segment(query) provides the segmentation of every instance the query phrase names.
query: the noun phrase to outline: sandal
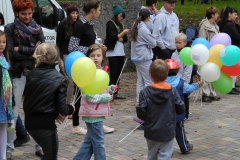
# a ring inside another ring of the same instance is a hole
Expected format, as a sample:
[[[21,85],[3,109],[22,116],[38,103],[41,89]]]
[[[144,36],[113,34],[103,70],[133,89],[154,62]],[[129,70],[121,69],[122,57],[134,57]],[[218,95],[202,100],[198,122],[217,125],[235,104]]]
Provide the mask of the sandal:
[[[203,102],[210,103],[212,102],[211,98],[207,96],[203,96],[202,99]]]
[[[213,101],[220,101],[221,97],[220,97],[214,96],[216,97],[208,97]]]

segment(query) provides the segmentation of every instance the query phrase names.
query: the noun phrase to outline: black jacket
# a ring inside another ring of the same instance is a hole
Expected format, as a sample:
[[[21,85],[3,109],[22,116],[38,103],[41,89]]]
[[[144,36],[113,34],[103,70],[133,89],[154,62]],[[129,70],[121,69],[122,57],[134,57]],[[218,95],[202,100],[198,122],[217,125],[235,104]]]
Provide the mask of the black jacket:
[[[175,137],[176,117],[176,113],[180,114],[184,113],[185,109],[185,106],[180,97],[176,89],[177,88],[166,89],[154,88],[150,86],[148,86],[140,92],[139,99],[139,104],[136,108],[138,118],[139,118],[145,121],[144,124],[144,134],[145,138],[155,141],[162,142],[170,141],[171,140]]]
[[[24,100],[23,107],[25,114],[25,125],[26,129],[52,129],[56,128],[55,120],[59,113],[64,116],[69,115],[73,113],[73,108],[66,104],[66,92],[67,88],[66,83],[67,81],[63,75],[58,72],[55,68],[55,64],[51,64],[43,63],[28,73],[26,82],[25,91],[25,96]]]
[[[219,27],[220,32],[222,32],[226,33],[230,36],[232,43],[232,45],[235,45],[239,47],[240,45],[240,32],[239,34],[238,29],[237,27],[239,26],[237,26],[232,22],[229,20],[222,20],[217,23]]]
[[[11,70],[13,79],[14,78],[20,78],[24,68],[33,69],[35,64],[35,60],[32,56],[36,48],[37,47],[30,47],[30,44],[28,39],[26,40],[19,36],[17,30],[15,29],[15,25],[14,23],[10,23],[5,26],[4,31],[6,33],[7,37],[7,42],[8,48],[7,48],[9,52],[11,64]],[[41,28],[40,31],[38,34],[33,35],[34,38],[36,43],[39,41],[43,42],[41,43],[45,42],[44,36]],[[14,50],[14,47],[19,47],[19,48],[18,52]]]
[[[106,25],[106,39],[104,40],[104,44],[107,48],[107,50],[114,50],[114,48],[116,44],[116,43],[118,40],[118,36],[119,32],[117,28],[113,22],[112,21],[108,21]],[[126,33],[123,37],[123,43],[126,43],[128,40]]]
[[[65,28],[67,21],[65,18],[58,26],[57,29],[57,35],[56,44],[58,47],[60,51],[60,55],[62,59],[63,57],[63,55],[67,55],[69,54],[68,49],[68,47],[71,35],[69,38],[66,38],[66,28]],[[73,23],[72,26],[72,33],[73,31],[73,27],[75,23]]]

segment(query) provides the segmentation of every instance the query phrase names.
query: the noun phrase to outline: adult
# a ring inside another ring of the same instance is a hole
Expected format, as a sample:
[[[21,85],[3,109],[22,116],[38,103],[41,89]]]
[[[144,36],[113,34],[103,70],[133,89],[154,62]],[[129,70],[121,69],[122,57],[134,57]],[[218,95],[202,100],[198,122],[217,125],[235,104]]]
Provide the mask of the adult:
[[[0,11],[0,30],[4,31],[4,23],[5,25],[4,21],[4,17],[2,13]]]
[[[35,60],[32,56],[37,46],[38,46],[45,41],[41,27],[36,23],[32,17],[33,14],[34,4],[31,0],[14,0],[12,4],[15,16],[14,22],[6,25],[4,29],[7,36],[8,50],[10,55],[11,65],[11,70],[13,81],[12,79],[13,87],[13,91],[15,99],[15,105],[14,109],[15,113],[15,121],[17,119],[22,101],[23,92],[25,87],[26,81],[26,76],[30,70],[34,68],[35,64]],[[8,140],[7,151],[7,159],[11,159],[11,153],[14,149],[14,137],[15,131],[8,131],[8,137],[7,142]],[[28,135],[26,131],[21,135],[17,135],[17,140],[29,139]]]
[[[221,14],[220,21],[217,22],[217,23],[219,27],[220,32],[222,32],[226,33],[230,36],[232,43],[232,45],[240,46],[240,33],[237,27],[239,27],[237,23],[236,25],[236,21],[238,21],[238,17],[237,13],[238,13],[236,9],[232,8],[231,8],[227,6],[225,9],[223,9]],[[240,91],[235,88],[236,78],[236,76],[233,76],[232,79],[232,90],[228,93],[230,94],[239,95]]]
[[[131,59],[134,64],[135,64],[137,72],[137,77],[136,98],[137,104],[139,100],[139,92],[153,82],[152,81],[149,75],[149,68],[152,62],[153,55],[152,48],[156,47],[156,39],[151,33],[148,27],[147,28],[147,24],[150,19],[150,12],[148,9],[144,8],[140,10],[138,19],[136,21],[133,26],[131,34]]]
[[[73,29],[75,24],[79,18],[79,11],[77,7],[73,6],[70,4],[68,4],[66,10],[67,14],[67,18],[61,21],[57,28],[57,38],[56,43],[60,51],[60,57],[63,59],[64,63],[68,54],[69,54],[68,49],[69,42],[72,35]],[[86,134],[86,130],[82,127],[79,126],[79,118],[78,114],[80,105],[76,105],[75,111],[72,116],[72,122],[73,128],[72,126],[71,132],[77,134]],[[68,83],[67,92],[67,96],[66,100],[67,104],[71,104],[73,99],[74,86],[72,81],[69,78]]]
[[[111,20],[107,22],[106,27],[106,34],[105,45],[107,46],[107,50],[106,55],[108,58],[109,65],[110,71],[110,84],[114,84],[119,85],[119,77],[124,64],[125,55],[124,48],[124,43],[128,42],[127,33],[131,30],[127,29],[124,29],[124,25],[121,21],[125,18],[125,13],[122,7],[118,5],[114,5],[116,6],[113,6],[113,11],[114,15]],[[125,99],[125,97],[117,93],[119,92],[117,90],[114,94],[114,99]]]
[[[155,36],[157,40],[157,47],[153,49],[154,54],[156,54],[157,58],[163,59],[163,60],[167,59],[171,59],[171,56],[174,51],[175,53],[176,48],[175,43],[175,38],[176,36],[179,32],[179,20],[177,16],[173,11],[175,7],[176,0],[164,0],[163,5],[163,7],[158,12],[156,17],[155,17],[153,29],[153,36]]]
[[[146,23],[147,26],[151,32],[152,34],[153,28],[153,24],[155,17],[157,13],[157,2],[159,1],[155,0],[146,0],[146,6],[142,6],[141,9],[145,8],[149,10],[151,14],[150,17],[149,21]]]
[[[89,46],[95,43],[96,37],[96,33],[94,32],[93,25],[94,25],[93,20],[97,20],[100,14],[101,7],[100,2],[101,1],[95,0],[85,0],[83,4],[83,7],[84,15],[79,17],[81,18],[77,21],[76,22],[73,28],[72,36],[71,36],[68,47],[68,51],[69,53],[73,51],[80,51],[86,54]],[[110,133],[114,131],[114,129],[104,125],[104,132],[106,133]],[[80,106],[80,100],[74,105],[76,106]],[[102,45],[103,50],[106,51],[106,49],[107,49],[105,45]]]
[[[218,11],[219,10],[215,7],[211,6],[212,7],[207,8],[205,17],[207,17],[201,21],[199,25],[199,37],[201,37],[206,38],[209,42],[215,34],[219,33],[219,28],[216,22],[219,16]],[[202,101],[205,102],[210,103],[213,101],[219,101],[220,99],[220,97],[218,97],[215,91],[211,82],[208,82],[204,81],[204,83],[202,92]]]

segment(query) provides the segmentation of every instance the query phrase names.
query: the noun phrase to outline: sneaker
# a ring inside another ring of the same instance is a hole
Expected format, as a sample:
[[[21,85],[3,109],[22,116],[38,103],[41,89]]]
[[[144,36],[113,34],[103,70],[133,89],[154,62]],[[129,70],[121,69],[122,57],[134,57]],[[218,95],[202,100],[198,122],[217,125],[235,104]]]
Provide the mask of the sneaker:
[[[30,141],[30,138],[28,134],[26,133],[22,136],[17,136],[17,137],[14,141],[14,146],[16,147],[20,147],[21,145],[26,143]]]
[[[104,133],[106,134],[114,132],[116,130],[113,128],[111,128],[105,125],[103,125]]]
[[[11,160],[12,156],[12,153],[10,152],[6,152],[6,158],[7,160]]]
[[[190,111],[188,116],[190,117],[194,116],[193,115]]]
[[[227,94],[238,95],[239,95],[239,93],[233,89],[236,89],[234,88]]]
[[[84,135],[87,133],[87,130],[82,127],[76,126],[78,127],[72,127],[71,131],[73,134],[77,134]]]
[[[182,154],[187,154],[188,153],[193,149],[193,145],[191,144],[189,144],[189,147],[187,151]]]

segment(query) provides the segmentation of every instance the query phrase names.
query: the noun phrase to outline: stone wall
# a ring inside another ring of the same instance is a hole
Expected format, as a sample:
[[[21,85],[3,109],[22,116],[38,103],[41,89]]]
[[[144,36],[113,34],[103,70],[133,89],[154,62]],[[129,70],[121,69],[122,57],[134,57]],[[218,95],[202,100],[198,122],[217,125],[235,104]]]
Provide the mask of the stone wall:
[[[95,30],[102,39],[104,40],[106,35],[106,24],[113,16],[113,11],[112,9],[113,5],[120,5],[125,11],[125,18],[123,21],[125,28],[131,28],[131,27],[136,19],[137,18],[137,14],[143,3],[143,0],[101,0],[101,14],[98,20],[93,23],[95,23],[94,28]],[[126,57],[130,57],[130,41],[129,42],[125,45],[125,49]],[[83,14],[82,9],[82,2],[71,2],[71,3],[79,8],[80,14],[81,15]],[[129,59],[127,64],[128,68],[132,68],[133,66]],[[62,6],[67,3],[62,2],[62,4],[60,1],[60,5]],[[129,41],[130,39],[130,34],[128,35]]]

